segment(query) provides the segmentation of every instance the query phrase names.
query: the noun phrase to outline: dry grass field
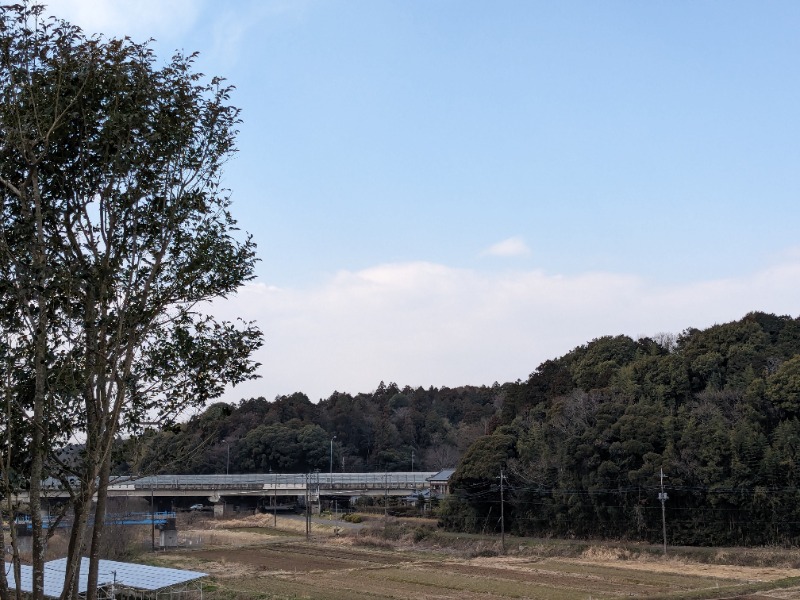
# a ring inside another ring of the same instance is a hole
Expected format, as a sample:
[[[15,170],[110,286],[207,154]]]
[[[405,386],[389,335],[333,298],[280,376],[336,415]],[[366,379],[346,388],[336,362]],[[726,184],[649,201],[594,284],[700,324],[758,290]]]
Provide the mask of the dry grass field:
[[[334,537],[332,527],[314,524],[312,540],[304,539],[304,523],[280,518],[277,530],[272,527],[272,518],[254,517],[237,521],[195,523],[188,533],[204,540],[201,548],[172,551],[158,556],[161,565],[202,570],[212,575],[207,597],[229,600],[249,598],[262,599],[368,600],[387,598],[415,600],[424,599],[458,599],[503,600],[508,599],[577,600],[627,598],[671,599],[678,598],[736,598],[741,600],[800,599],[800,553],[775,550],[749,551],[748,566],[724,563],[724,555],[716,551],[712,562],[676,557],[665,558],[646,554],[635,555],[612,545],[597,544],[566,548],[555,543],[518,544],[507,555],[497,555],[497,541],[453,538],[453,545],[441,545],[442,539],[413,541],[420,536],[411,533],[389,542],[378,534],[381,528],[354,531]]]

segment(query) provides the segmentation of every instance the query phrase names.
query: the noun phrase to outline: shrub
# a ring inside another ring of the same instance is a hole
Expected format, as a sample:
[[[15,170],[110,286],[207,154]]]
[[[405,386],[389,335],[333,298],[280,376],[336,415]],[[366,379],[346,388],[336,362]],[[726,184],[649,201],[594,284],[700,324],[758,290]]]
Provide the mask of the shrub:
[[[420,525],[415,527],[412,533],[412,538],[413,542],[418,543],[431,536],[437,531],[434,528],[428,525]]]
[[[354,513],[347,513],[340,518],[345,521],[356,524],[363,522],[363,518],[359,515]]]

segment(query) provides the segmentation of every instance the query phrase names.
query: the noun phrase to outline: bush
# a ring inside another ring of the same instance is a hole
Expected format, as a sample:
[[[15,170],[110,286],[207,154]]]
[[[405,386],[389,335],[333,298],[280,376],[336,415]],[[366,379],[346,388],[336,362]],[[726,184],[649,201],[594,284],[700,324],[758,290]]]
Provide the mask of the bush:
[[[354,513],[347,513],[340,518],[347,522],[357,524],[363,522],[363,518],[359,515]]]
[[[417,543],[422,541],[432,536],[436,531],[434,528],[428,525],[420,525],[415,527],[412,533],[412,538],[413,542]]]
[[[475,507],[456,496],[449,496],[443,500],[438,510],[439,520],[439,526],[449,531],[461,532],[478,533],[482,531],[482,526],[485,520]]]

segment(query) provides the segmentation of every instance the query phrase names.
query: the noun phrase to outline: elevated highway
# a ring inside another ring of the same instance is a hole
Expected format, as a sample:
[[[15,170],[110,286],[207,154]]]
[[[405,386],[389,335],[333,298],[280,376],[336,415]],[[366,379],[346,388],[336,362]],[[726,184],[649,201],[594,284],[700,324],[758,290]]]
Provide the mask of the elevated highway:
[[[218,502],[227,497],[278,497],[308,498],[315,503],[320,497],[331,498],[348,498],[360,496],[406,496],[421,492],[429,486],[428,479],[437,472],[385,472],[381,473],[341,473],[214,475],[189,475],[173,474],[138,477],[129,476],[113,478],[109,488],[109,497],[176,498],[206,498],[211,502]],[[55,500],[68,497],[68,493],[57,481],[49,480],[44,486],[46,496]],[[27,502],[27,495],[24,491],[19,497],[20,501]]]

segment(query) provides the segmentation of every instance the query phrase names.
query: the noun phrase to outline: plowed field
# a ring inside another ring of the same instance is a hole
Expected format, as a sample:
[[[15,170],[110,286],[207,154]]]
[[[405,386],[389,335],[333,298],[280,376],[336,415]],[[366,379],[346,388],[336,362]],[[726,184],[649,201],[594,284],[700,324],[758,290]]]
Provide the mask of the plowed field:
[[[628,561],[593,557],[576,559],[515,556],[461,559],[429,551],[400,550],[367,548],[352,545],[352,540],[331,538],[308,542],[298,539],[264,537],[258,546],[180,551],[164,555],[163,560],[176,567],[197,569],[211,574],[216,588],[210,596],[222,599],[258,598],[263,599],[306,598],[318,600],[350,600],[390,598],[409,600],[431,599],[504,600],[509,599],[574,600],[629,598],[671,599],[676,598],[800,599],[799,571],[789,569],[713,566],[658,559]]]

